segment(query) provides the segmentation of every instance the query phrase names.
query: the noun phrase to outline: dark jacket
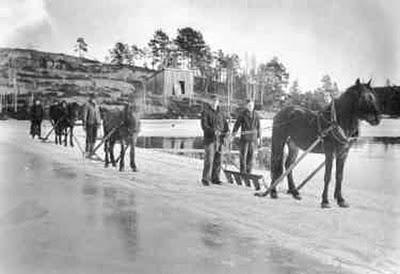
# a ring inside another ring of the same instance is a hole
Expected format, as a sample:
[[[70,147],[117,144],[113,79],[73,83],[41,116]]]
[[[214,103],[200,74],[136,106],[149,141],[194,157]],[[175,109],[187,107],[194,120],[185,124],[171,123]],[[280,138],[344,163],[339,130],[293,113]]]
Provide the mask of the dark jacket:
[[[256,141],[258,140],[256,139],[261,137],[260,130],[260,121],[258,116],[256,112],[254,111],[251,112],[247,109],[241,113],[238,118],[234,126],[233,131],[233,135],[237,132],[240,127],[241,129],[241,136],[240,140],[243,141]]]
[[[221,111],[217,107],[217,110],[212,109],[210,106],[206,105],[202,113],[201,118],[201,126],[204,134],[204,138],[203,143],[206,145],[218,140],[217,139],[217,135],[220,137],[219,142],[223,141],[229,131],[229,126],[227,120]]]
[[[100,125],[101,123],[100,109],[99,108],[97,104],[95,103],[88,102],[84,107],[83,112],[83,124],[84,126],[91,125]]]
[[[33,105],[30,110],[30,117],[31,121],[42,121],[43,119],[44,111],[42,106],[40,105]]]

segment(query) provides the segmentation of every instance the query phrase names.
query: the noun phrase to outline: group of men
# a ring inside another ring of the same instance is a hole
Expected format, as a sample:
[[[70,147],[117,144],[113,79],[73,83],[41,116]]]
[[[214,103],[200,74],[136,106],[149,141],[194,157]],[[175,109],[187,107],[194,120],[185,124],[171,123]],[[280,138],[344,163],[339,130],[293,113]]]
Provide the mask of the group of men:
[[[221,184],[220,178],[222,149],[228,142],[229,137],[235,137],[240,128],[241,134],[239,143],[240,145],[240,173],[251,173],[255,154],[257,147],[261,144],[260,120],[254,109],[254,101],[247,99],[245,110],[240,113],[234,125],[231,136],[229,130],[229,124],[227,118],[222,112],[219,107],[219,100],[217,96],[213,95],[210,100],[203,110],[201,118],[201,126],[204,134],[204,138],[203,142],[205,151],[202,178],[202,183],[205,187],[211,184]]]
[[[83,127],[86,133],[86,143],[85,152],[89,155],[93,154],[94,147],[97,136],[98,129],[101,124],[101,120],[100,109],[95,99],[95,95],[90,93],[88,103],[84,105],[82,118],[83,122]],[[31,124],[30,130],[30,134],[34,139],[36,135],[41,140],[41,125],[44,115],[44,110],[40,100],[35,100],[32,105],[29,112]]]
[[[204,134],[204,138],[203,142],[205,151],[204,160],[204,165],[202,175],[202,184],[206,186],[213,184],[221,184],[220,176],[221,168],[221,159],[223,146],[227,145],[229,138],[235,137],[240,128],[241,131],[239,144],[240,146],[240,173],[251,173],[255,154],[257,146],[261,145],[260,120],[254,109],[254,102],[247,99],[245,108],[239,115],[235,123],[231,135],[230,132],[228,119],[220,109],[218,96],[213,95],[203,110],[201,118],[201,126]],[[98,129],[101,124],[101,118],[100,109],[95,99],[94,94],[90,94],[88,103],[84,105],[82,118],[83,122],[83,127],[86,133],[86,143],[85,152],[89,155],[93,154]],[[31,108],[30,114],[31,118],[31,131],[32,139],[36,135],[41,138],[41,124],[44,112],[40,100],[36,100]]]

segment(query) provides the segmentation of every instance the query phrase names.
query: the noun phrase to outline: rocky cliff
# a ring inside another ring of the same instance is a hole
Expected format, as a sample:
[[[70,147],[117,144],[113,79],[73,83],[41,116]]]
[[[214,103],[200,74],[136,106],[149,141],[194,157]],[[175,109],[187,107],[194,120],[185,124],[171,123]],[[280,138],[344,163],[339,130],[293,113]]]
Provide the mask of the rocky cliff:
[[[146,105],[142,109],[148,117],[171,117],[198,116],[199,104],[191,102],[186,108],[178,109],[182,104],[171,97],[167,105],[149,91],[145,91],[144,84],[147,78],[153,75],[156,71],[140,67],[113,65],[89,59],[63,54],[44,52],[28,49],[0,48],[0,93],[18,92],[20,98],[26,105],[27,98],[37,97],[42,99],[46,105],[59,100],[73,101],[82,103],[86,101],[89,92],[94,92],[101,104],[120,104],[127,100],[129,94],[133,94],[141,106]],[[193,104],[195,110],[190,109]]]
[[[121,66],[106,64],[96,61],[63,54],[58,54],[26,49],[20,49],[0,48],[0,87],[2,91],[7,91],[7,89],[17,89],[20,94],[32,93],[45,96],[49,96],[68,98],[74,97],[78,99],[83,96],[87,95],[89,91],[94,92],[99,95],[102,99],[116,97],[134,91],[140,93],[144,79],[155,72],[145,68],[126,66]]]

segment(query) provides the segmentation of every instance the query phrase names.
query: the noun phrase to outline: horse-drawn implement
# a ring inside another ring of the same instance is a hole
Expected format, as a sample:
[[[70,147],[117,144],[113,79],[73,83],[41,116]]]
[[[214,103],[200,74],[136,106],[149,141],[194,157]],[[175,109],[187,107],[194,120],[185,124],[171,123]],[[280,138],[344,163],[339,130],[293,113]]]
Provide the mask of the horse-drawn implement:
[[[262,185],[267,190],[262,193],[255,193],[255,197],[256,196],[262,197],[268,195],[272,188],[279,184],[305,157],[309,153],[321,142],[322,142],[324,137],[333,128],[329,128],[326,132],[321,134],[317,139],[284,173],[269,187],[267,185],[264,176],[260,174],[244,173],[240,172],[239,167],[235,165],[231,160],[229,164],[234,166],[238,170],[234,171],[228,168],[226,162],[223,170],[228,182],[232,184],[236,183],[238,185],[243,186],[252,187],[256,190],[260,190]],[[325,160],[319,166],[308,175],[296,189],[299,190],[319,172],[325,165]],[[230,148],[228,154],[231,155]],[[227,158],[231,158],[230,156]]]
[[[69,142],[70,146],[74,147],[74,139],[73,130],[79,117],[79,110],[80,108],[78,104],[74,102],[72,103],[67,103],[64,101],[60,103],[50,106],[49,115],[52,128],[48,132],[42,139],[42,141],[47,141],[50,136],[54,131],[55,135],[55,143],[62,145],[62,138],[64,135],[64,146],[67,146],[68,142],[68,134],[69,136]]]
[[[317,112],[295,106],[287,107],[278,112],[274,118],[272,128],[271,167],[271,183],[268,187],[262,175],[242,173],[225,168],[224,172],[229,183],[235,183],[239,185],[253,186],[257,191],[263,184],[264,190],[260,192],[256,192],[254,196],[263,197],[269,195],[273,198],[277,198],[276,186],[287,177],[288,185],[288,193],[296,199],[301,199],[299,191],[325,166],[324,187],[321,206],[325,208],[329,207],[328,191],[329,183],[331,179],[332,165],[334,158],[336,158],[336,183],[334,197],[340,207],[349,207],[342,195],[341,186],[343,178],[343,170],[345,161],[352,143],[358,136],[359,121],[364,120],[373,125],[378,125],[380,121],[378,104],[373,90],[370,86],[370,82],[363,84],[357,79],[356,84],[349,88],[337,99],[332,98],[332,104]],[[310,153],[320,153],[325,154],[325,160],[319,164],[296,188],[293,178],[293,169]],[[288,154],[284,163],[284,146],[288,147]],[[299,148],[305,151],[298,157]]]
[[[49,114],[50,118],[51,128],[42,139],[42,141],[47,141],[53,132],[55,135],[55,144],[62,144],[62,136],[64,136],[64,145],[67,146],[67,139],[68,133],[70,138],[69,142],[72,147],[75,141],[83,157],[87,157],[93,160],[97,160],[105,162],[106,167],[110,161],[114,167],[116,162],[120,162],[120,169],[122,170],[124,166],[124,154],[130,146],[131,152],[131,168],[136,171],[136,166],[134,160],[134,146],[139,128],[139,122],[130,106],[125,107],[124,110],[115,109],[111,110],[104,108],[101,110],[103,118],[103,129],[104,135],[97,144],[91,151],[87,151],[88,147],[84,150],[79,141],[73,133],[74,126],[78,125],[76,122],[79,116],[78,104],[62,102],[51,106]],[[114,145],[116,141],[120,141],[121,147],[119,158],[114,159]],[[97,152],[104,145],[105,159],[102,158]]]
[[[288,181],[288,192],[296,199],[300,199],[299,189],[304,185],[325,165],[324,187],[321,205],[324,209],[329,207],[328,190],[331,177],[333,161],[336,157],[336,183],[334,197],[340,207],[349,207],[342,195],[342,186],[344,164],[352,142],[359,132],[359,121],[363,120],[374,126],[380,123],[380,114],[378,104],[373,90],[370,86],[370,82],[363,84],[357,79],[356,84],[349,88],[338,98],[332,101],[332,105],[319,112],[315,112],[301,107],[291,106],[284,108],[275,115],[273,123],[271,157],[271,185],[264,191],[255,195],[262,197],[270,194],[271,198],[277,198],[276,186],[286,177]],[[297,165],[308,153],[325,153],[325,161],[314,170],[299,187],[295,187],[292,171]],[[283,165],[283,151],[286,144],[289,149],[288,157]],[[304,153],[297,159],[299,149],[303,149]],[[286,171],[282,172],[284,164]]]

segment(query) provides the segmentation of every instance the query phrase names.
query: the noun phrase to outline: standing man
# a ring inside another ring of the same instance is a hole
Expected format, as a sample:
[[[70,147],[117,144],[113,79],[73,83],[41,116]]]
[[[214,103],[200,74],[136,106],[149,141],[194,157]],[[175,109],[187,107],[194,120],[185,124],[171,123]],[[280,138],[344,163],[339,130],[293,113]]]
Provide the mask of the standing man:
[[[204,138],[203,142],[205,150],[203,173],[202,174],[202,182],[205,187],[211,184],[209,183],[217,184],[221,184],[219,177],[221,169],[221,151],[229,130],[228,122],[219,108],[219,100],[217,96],[213,95],[209,103],[205,107],[202,113],[201,120],[201,126],[204,134]]]
[[[40,100],[35,100],[37,101],[34,101],[33,105],[30,110],[30,118],[31,122],[30,133],[32,137],[33,138],[34,138],[36,134],[40,140],[41,138],[41,124],[43,119],[44,111]]]
[[[86,145],[85,152],[90,156],[92,156],[95,143],[97,136],[97,130],[101,123],[100,109],[96,102],[94,93],[89,94],[89,102],[84,106],[83,117],[83,126],[86,133]]]
[[[136,105],[134,96],[130,96],[128,104],[125,109],[125,115],[126,119],[125,121],[128,131],[128,144],[130,147],[130,166],[133,172],[137,172],[138,170],[136,165],[135,156],[135,149],[137,138],[139,134],[141,125],[139,113]]]
[[[232,134],[233,138],[235,136],[239,128],[241,129],[240,146],[240,173],[251,173],[252,168],[254,159],[254,154],[256,150],[257,146],[261,144],[260,121],[258,116],[254,109],[254,102],[251,100],[246,100],[246,108],[239,116],[234,126]]]

